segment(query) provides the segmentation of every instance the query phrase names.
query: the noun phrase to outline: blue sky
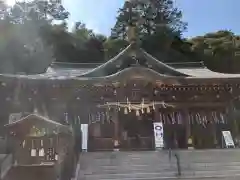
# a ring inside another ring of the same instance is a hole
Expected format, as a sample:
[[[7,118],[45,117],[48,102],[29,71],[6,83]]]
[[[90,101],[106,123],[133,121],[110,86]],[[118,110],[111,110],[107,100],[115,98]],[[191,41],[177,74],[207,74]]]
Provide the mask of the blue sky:
[[[212,32],[223,29],[227,29],[237,34],[240,34],[240,13],[239,9],[240,5],[240,0],[174,0],[176,5],[183,13],[183,21],[188,22],[188,30],[184,34],[185,37],[191,37],[204,34],[208,32]],[[95,32],[104,34],[109,35],[111,27],[113,27],[118,8],[122,6],[125,0],[62,0],[65,7],[71,14],[69,21],[70,26],[75,22],[80,20],[86,24],[88,28],[92,28]]]

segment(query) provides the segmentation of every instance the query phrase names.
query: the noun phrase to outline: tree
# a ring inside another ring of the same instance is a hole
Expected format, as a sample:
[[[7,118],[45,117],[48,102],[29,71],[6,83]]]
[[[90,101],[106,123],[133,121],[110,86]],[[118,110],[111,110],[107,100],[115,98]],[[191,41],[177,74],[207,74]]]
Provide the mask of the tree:
[[[28,3],[24,2],[20,2],[16,3],[13,7],[1,6],[2,8],[0,14],[2,18],[0,19],[1,36],[6,37],[1,45],[0,53],[2,57],[1,60],[4,65],[3,67],[9,67],[1,69],[2,73],[27,73],[27,74],[44,72],[48,66],[53,60],[51,47],[47,45],[47,40],[46,38],[48,33],[53,19],[62,20],[68,17],[68,14],[61,5],[54,3],[43,1],[33,1]],[[5,31],[1,30],[5,29]]]
[[[129,12],[129,4],[125,3],[123,7],[119,11],[117,18],[116,24],[112,30],[111,36],[113,39],[116,38],[126,40],[127,32],[127,26],[133,22],[137,24],[137,34],[143,48],[148,52],[157,58],[162,59],[160,51],[164,51],[166,54],[172,47],[172,43],[181,39],[181,34],[186,28],[186,23],[182,22],[181,18],[183,13],[176,8],[175,8],[172,0],[149,0],[147,1],[136,1],[136,3],[131,4],[132,8],[132,12]]]
[[[132,12],[129,12],[129,4],[125,3],[123,7],[119,10],[116,23],[112,31],[112,37],[116,37],[125,39],[126,37],[127,28],[129,24],[129,18],[132,21],[137,21],[138,32],[139,38],[152,35],[160,31],[164,28],[164,29],[168,29],[175,33],[180,34],[186,29],[186,23],[181,22],[182,15],[181,11],[175,8],[172,0],[150,0],[148,1],[139,1],[131,5],[133,10]]]
[[[62,25],[55,26],[55,28],[51,31],[52,33],[48,39],[52,39],[49,43],[53,45],[54,49],[54,56],[56,57],[56,61],[59,62],[82,63],[99,63],[104,62],[104,42],[108,39],[104,36],[100,34],[96,34],[91,30],[86,27],[85,24],[84,24],[80,22],[76,22],[72,32],[65,31],[67,30],[63,28],[62,27],[61,29]]]
[[[128,43],[126,40],[122,39],[116,39],[108,38],[104,43],[105,55],[105,59],[107,60],[112,58],[122,50],[126,47],[127,47]]]
[[[213,70],[228,73],[239,73],[240,71],[239,64],[240,66],[239,48],[240,36],[237,36],[230,31],[226,30],[211,33],[207,33],[206,35],[193,38],[189,40],[188,41],[192,43],[192,51],[202,55],[204,59],[206,65]]]

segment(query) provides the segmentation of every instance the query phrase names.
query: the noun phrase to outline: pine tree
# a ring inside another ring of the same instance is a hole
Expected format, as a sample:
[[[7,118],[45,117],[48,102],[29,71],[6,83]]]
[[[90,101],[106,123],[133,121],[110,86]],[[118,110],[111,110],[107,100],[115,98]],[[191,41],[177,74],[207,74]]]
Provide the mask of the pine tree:
[[[113,29],[111,34],[113,38],[120,38],[125,39],[127,34],[127,28],[130,22],[128,21],[137,21],[138,33],[140,38],[154,34],[165,29],[172,32],[176,34],[181,34],[186,28],[186,23],[181,21],[182,15],[181,11],[177,9],[174,5],[172,0],[149,0],[147,1],[135,1],[135,3],[131,3],[132,8],[132,12],[129,12],[129,2],[126,2],[123,7],[119,10],[116,23]]]

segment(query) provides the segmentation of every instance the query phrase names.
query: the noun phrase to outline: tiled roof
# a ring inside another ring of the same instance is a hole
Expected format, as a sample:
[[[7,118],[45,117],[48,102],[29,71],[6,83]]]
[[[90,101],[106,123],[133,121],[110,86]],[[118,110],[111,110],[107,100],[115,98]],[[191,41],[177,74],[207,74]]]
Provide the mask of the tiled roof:
[[[89,79],[86,77],[82,77],[81,79],[81,75],[85,74],[91,71],[95,68],[58,68],[56,69],[49,67],[46,73],[33,75],[10,75],[5,74],[0,76],[5,77],[10,77],[14,78],[19,77],[17,78],[37,79],[50,79],[54,80],[54,79],[58,80],[73,79],[80,79],[78,80],[85,79]],[[190,77],[195,78],[240,78],[240,74],[228,74],[215,72],[210,70],[205,67],[196,67],[190,68],[192,67],[187,68],[179,67],[181,68],[176,68],[174,69]]]
[[[121,74],[127,72],[129,73],[129,66],[134,67],[136,66],[133,64],[124,64],[125,58],[131,56],[132,52],[134,52],[137,54],[137,58],[141,57],[146,60],[144,64],[138,64],[137,67],[142,67],[138,69],[138,74],[140,69],[145,73],[148,68],[150,73],[151,71],[154,78],[157,74],[159,77],[163,77],[194,78],[198,79],[205,78],[240,78],[240,74],[226,74],[222,73],[214,72],[208,69],[200,62],[178,63],[169,63],[171,64],[164,63],[158,60],[143,50],[139,48],[133,44],[131,44],[116,56],[103,64],[85,64],[63,63],[56,63],[49,67],[46,72],[42,74],[28,75],[20,75],[4,74],[0,75],[0,78],[16,78],[46,80],[69,80],[73,79],[80,80],[99,80],[107,78],[107,79],[117,77]],[[163,58],[168,58],[164,55],[163,53]],[[136,68],[132,68],[132,69],[136,70]]]
[[[203,78],[240,78],[240,74],[229,74],[216,72],[212,71],[205,67],[206,68],[182,68],[176,69],[179,71],[190,76],[190,77]]]

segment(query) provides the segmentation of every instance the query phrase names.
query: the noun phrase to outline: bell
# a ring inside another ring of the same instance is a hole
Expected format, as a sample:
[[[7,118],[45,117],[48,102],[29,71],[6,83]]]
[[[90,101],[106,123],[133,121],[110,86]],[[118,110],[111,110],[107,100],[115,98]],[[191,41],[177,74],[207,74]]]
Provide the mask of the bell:
[[[140,116],[140,114],[139,110],[136,110],[136,116]]]
[[[148,113],[152,112],[150,111],[150,107],[147,107],[147,113]]]
[[[124,114],[128,114],[128,111],[126,107],[124,110]]]
[[[129,103],[128,107],[128,111],[131,112],[131,105]]]
[[[24,140],[22,143],[22,147],[25,148],[26,141]]]

